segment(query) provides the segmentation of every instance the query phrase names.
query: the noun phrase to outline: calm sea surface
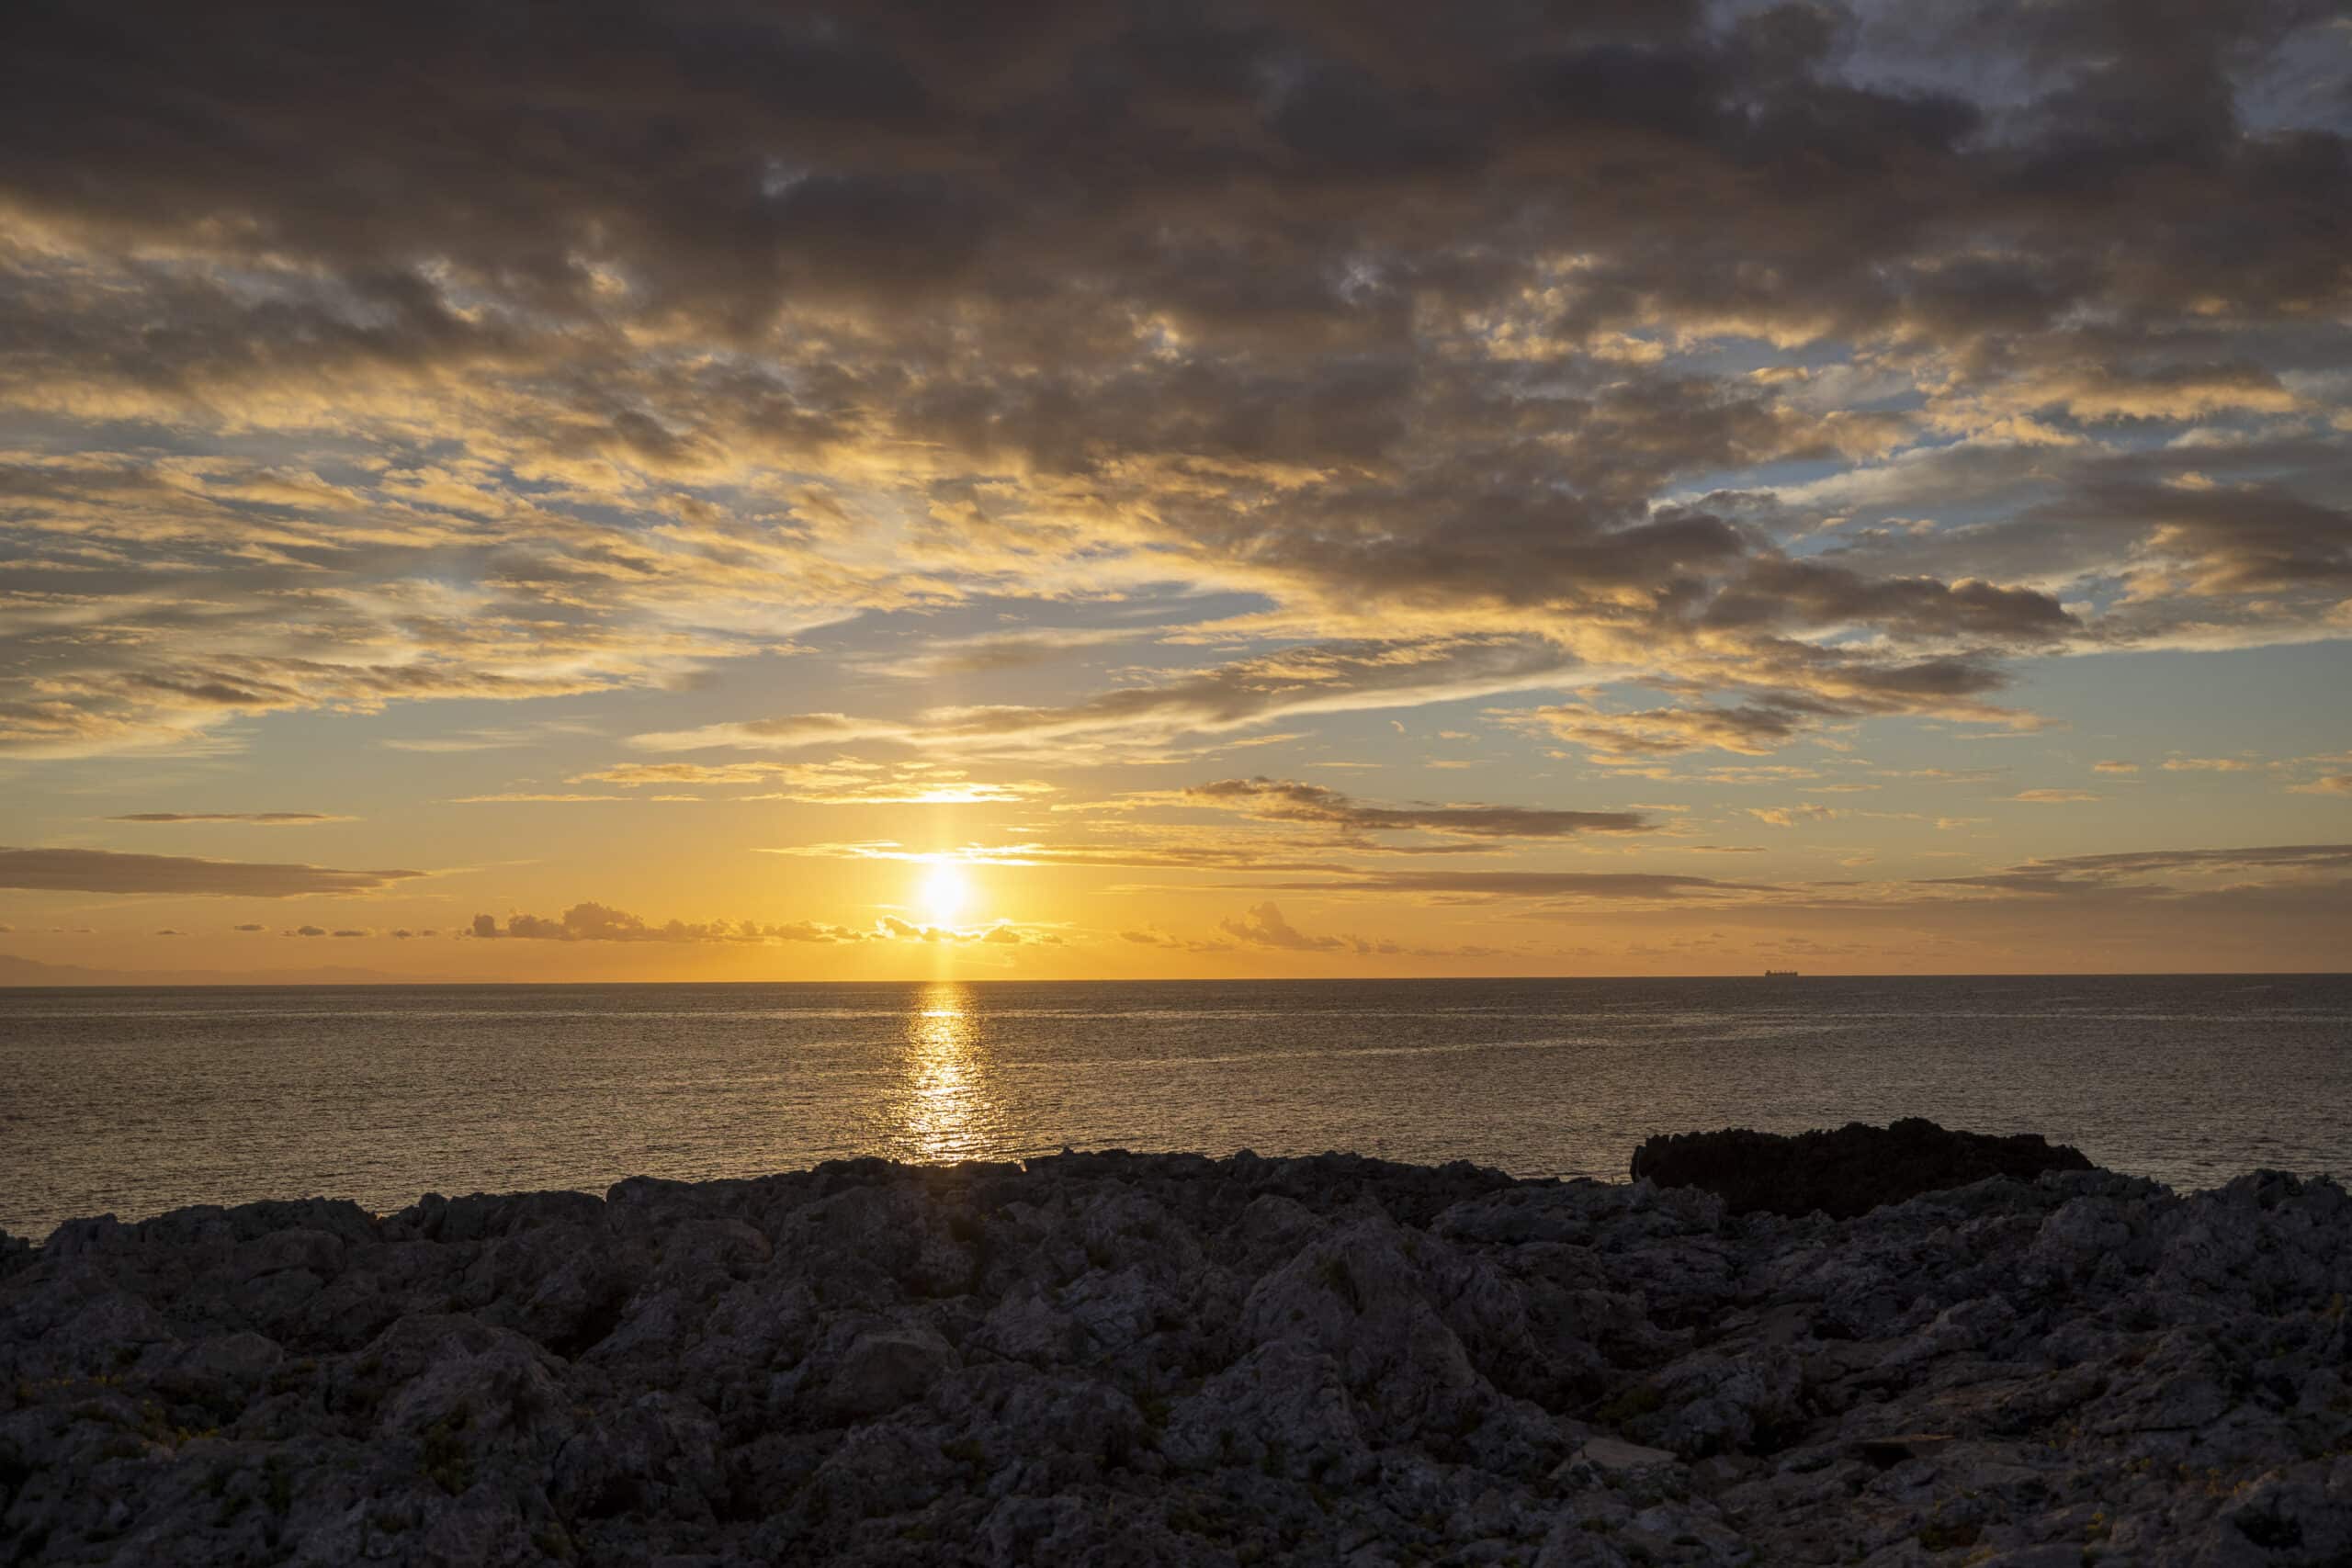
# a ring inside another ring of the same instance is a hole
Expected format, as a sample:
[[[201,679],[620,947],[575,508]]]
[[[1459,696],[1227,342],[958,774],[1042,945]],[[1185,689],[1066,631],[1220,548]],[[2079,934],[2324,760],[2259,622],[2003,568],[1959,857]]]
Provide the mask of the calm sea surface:
[[[632,1173],[690,1179],[763,1173],[861,1153],[926,1161],[1023,1156],[1069,1146],[1286,1154],[1340,1149],[1421,1162],[1465,1157],[1522,1174],[1622,1177],[1634,1146],[1650,1133],[1742,1124],[1780,1131],[1917,1113],[1972,1130],[2044,1132],[2109,1166],[2186,1187],[2211,1186],[2256,1166],[2352,1174],[2352,976],[1939,979],[1758,979],[0,990],[0,1228],[38,1237],[65,1217],[323,1192],[390,1210],[424,1193],[605,1185]]]

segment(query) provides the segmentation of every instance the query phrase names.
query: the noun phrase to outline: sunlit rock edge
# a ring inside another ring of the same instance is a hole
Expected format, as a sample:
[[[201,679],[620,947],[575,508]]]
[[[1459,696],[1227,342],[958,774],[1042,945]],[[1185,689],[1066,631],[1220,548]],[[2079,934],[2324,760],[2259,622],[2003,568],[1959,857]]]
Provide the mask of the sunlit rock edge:
[[[1746,1214],[1695,1188],[1521,1181],[1464,1164],[1104,1154],[941,1168],[853,1161],[756,1179],[425,1201],[387,1217],[327,1200],[184,1210],[144,1222],[71,1221],[40,1247],[0,1243],[0,1562],[868,1563],[1515,1563],[1550,1568],[1650,1562],[2325,1563],[2352,1561],[2352,1206],[2338,1185],[2261,1171],[2193,1196],[2097,1169],[1990,1179],[1838,1221]]]

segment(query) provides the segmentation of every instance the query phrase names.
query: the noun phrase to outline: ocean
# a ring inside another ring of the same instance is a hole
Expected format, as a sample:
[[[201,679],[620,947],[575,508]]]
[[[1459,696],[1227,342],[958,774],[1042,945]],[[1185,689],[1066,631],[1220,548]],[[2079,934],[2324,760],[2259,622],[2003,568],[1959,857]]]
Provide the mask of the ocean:
[[[2188,1190],[2259,1168],[2352,1173],[2352,976],[2134,977],[1607,979],[0,990],[0,1229],[38,1238],[67,1217],[324,1193],[390,1211],[424,1193],[604,1187],[632,1173],[684,1179],[757,1175],[861,1154],[922,1161],[1018,1158],[1070,1147],[1298,1154],[1337,1149],[1423,1163],[1464,1158],[1525,1176],[1623,1177],[1632,1150],[1648,1134],[1736,1125],[1786,1131],[1916,1114],[1974,1131],[2039,1131],[2109,1166]]]

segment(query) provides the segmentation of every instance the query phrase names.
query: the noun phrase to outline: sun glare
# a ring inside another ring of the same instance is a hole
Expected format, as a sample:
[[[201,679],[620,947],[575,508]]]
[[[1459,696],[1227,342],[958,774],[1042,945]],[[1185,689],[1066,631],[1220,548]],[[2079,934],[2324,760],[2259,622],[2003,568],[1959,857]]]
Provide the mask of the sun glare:
[[[930,870],[919,892],[919,908],[925,920],[932,925],[952,925],[968,899],[969,890],[966,878],[958,869],[948,865],[936,865]]]

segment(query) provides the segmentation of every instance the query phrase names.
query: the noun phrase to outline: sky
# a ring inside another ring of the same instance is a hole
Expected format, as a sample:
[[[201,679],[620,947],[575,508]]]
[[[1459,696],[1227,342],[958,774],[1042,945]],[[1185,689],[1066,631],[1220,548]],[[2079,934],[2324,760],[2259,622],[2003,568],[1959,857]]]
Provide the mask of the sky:
[[[0,25],[0,982],[164,976],[566,981],[2342,969],[2352,924],[2352,6],[2300,0],[1062,5],[187,6],[26,3]]]

